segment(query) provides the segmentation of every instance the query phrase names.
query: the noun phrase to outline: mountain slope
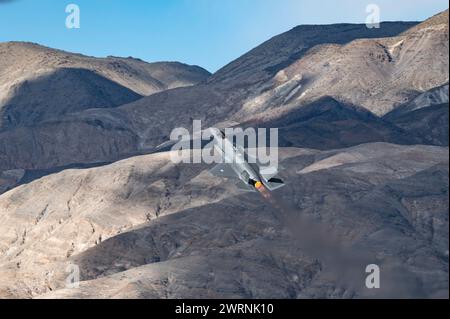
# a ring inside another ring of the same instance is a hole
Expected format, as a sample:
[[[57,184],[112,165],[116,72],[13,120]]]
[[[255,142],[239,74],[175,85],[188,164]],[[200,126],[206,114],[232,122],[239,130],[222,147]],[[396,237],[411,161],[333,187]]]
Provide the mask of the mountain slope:
[[[37,125],[40,121],[50,118],[54,118],[72,112],[92,108],[114,107],[135,101],[145,95],[149,95],[161,91],[177,87],[194,85],[204,81],[210,74],[206,71],[198,67],[185,65],[173,62],[157,63],[150,64],[133,58],[94,58],[52,49],[29,43],[14,42],[0,43],[0,129],[4,130],[13,128],[19,125]]]
[[[60,68],[34,80],[28,80],[23,82],[12,88],[13,91],[12,96],[2,107],[0,111],[0,130],[9,130],[19,126],[37,126],[40,122],[53,118],[57,118],[68,113],[85,110],[93,107],[102,108],[115,107],[138,100],[142,96],[128,89],[89,70],[72,68]]]
[[[382,116],[426,91],[448,83],[448,57],[449,53],[448,40],[448,23],[441,16],[448,16],[448,10],[397,36],[373,39],[358,39],[342,45],[333,43],[316,46],[291,64],[277,73],[271,80],[272,84],[246,101],[242,110],[238,114],[240,118],[267,111],[287,112],[291,109],[313,102],[325,96],[330,96],[341,102],[363,107],[375,114]],[[432,24],[432,28],[423,27]]]
[[[113,57],[101,58],[96,58],[49,48],[31,43],[19,42],[0,43],[0,86],[5,90],[11,82],[20,82],[27,79],[36,77],[43,72],[61,68],[80,68],[92,71],[141,95],[149,95],[170,88],[193,85],[205,81],[210,74],[200,67],[187,65],[176,62],[168,62],[148,63],[138,59]]]
[[[420,135],[412,135],[390,122],[376,116],[364,109],[341,103],[330,97],[324,97],[312,103],[277,117],[270,116],[268,120],[264,115],[242,124],[246,127],[279,128],[279,146],[293,146],[314,148],[323,150],[346,147],[373,142],[385,142],[401,144],[420,144],[422,140]]]
[[[444,85],[434,88],[421,94],[414,99],[410,102],[400,106],[395,109],[384,116],[385,119],[395,119],[395,118],[423,108],[441,104],[449,104],[449,87],[448,83]]]
[[[390,120],[397,126],[402,128],[410,136],[416,136],[424,143],[432,145],[436,145],[449,146],[449,103],[440,104],[418,109],[396,117],[397,118]]]
[[[416,137],[423,143],[434,145],[449,146],[449,115],[448,82],[447,84],[425,92],[410,102],[398,107],[383,117],[387,121],[404,130],[406,134],[412,137]]]
[[[262,201],[258,194],[239,194],[233,182],[216,178],[208,173],[208,165],[171,164],[167,153],[132,158],[104,167],[81,170],[67,170],[21,186],[0,196],[0,274],[2,279],[0,297],[38,297],[49,292],[48,297],[103,298],[117,297],[160,298],[224,297],[231,298],[273,298],[322,297],[341,298],[366,297],[446,297],[448,291],[448,148],[424,146],[399,146],[375,142],[351,148],[324,152],[305,149],[280,149],[286,189],[275,194],[276,204]],[[377,292],[361,289],[365,266],[373,262],[382,265],[385,285]],[[64,289],[69,264],[80,266],[82,283],[79,289]]]
[[[168,139],[171,131],[176,127],[191,127],[193,118],[202,120],[204,127],[226,122],[233,125],[262,119],[268,123],[280,117],[288,118],[302,108],[316,106],[323,98],[330,96],[341,105],[350,105],[358,110],[364,108],[379,115],[391,109],[409,102],[428,89],[448,82],[448,27],[439,23],[432,29],[423,28],[411,33],[406,32],[418,23],[384,23],[380,29],[369,29],[364,25],[301,26],[270,40],[227,66],[208,79],[207,83],[164,91],[115,108],[86,110],[43,121],[36,127],[17,128],[0,134],[0,169],[43,169],[77,163],[95,163],[110,162],[132,155],[152,152],[155,147]],[[427,143],[429,139],[418,136],[405,137],[403,129],[383,120],[353,114],[358,120],[328,122],[320,117],[312,127],[320,138],[320,131],[327,132],[327,140],[313,138],[307,147],[321,148],[326,145],[332,148],[354,145],[362,142],[385,141],[408,144]],[[288,133],[298,137],[287,136],[293,146],[305,146],[299,135],[310,132],[310,128],[296,133],[295,126]],[[349,115],[347,107],[342,115],[335,114],[337,120]],[[339,131],[343,132],[338,143],[333,140],[334,135],[340,135]],[[326,72],[334,62],[336,67],[333,72]],[[401,40],[405,42],[404,46],[393,46]],[[363,118],[370,119],[371,123],[364,123]],[[353,138],[363,132],[363,138]],[[388,55],[396,58],[390,62]],[[433,19],[423,23],[429,24]]]
[[[393,37],[417,25],[417,22],[384,22],[379,29],[369,29],[363,24],[306,25],[298,26],[289,31],[272,38],[221,69],[208,80],[209,83],[219,83],[236,88],[243,86],[250,86],[260,84],[268,81],[279,72],[305,56],[310,49],[316,46],[326,44],[332,44],[343,45],[361,38],[376,38]]]

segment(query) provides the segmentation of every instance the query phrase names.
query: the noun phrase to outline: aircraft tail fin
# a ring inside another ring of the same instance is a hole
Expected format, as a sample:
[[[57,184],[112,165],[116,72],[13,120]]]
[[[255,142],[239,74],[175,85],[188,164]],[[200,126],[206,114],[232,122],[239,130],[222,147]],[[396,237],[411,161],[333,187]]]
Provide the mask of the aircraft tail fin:
[[[236,184],[236,185],[238,188],[239,189],[246,192],[256,192],[255,188],[249,185],[250,184],[245,184],[244,182],[240,181],[239,180]]]
[[[268,180],[265,181],[265,186],[271,191],[273,191],[280,188],[285,186],[285,184],[283,180],[277,177],[273,177]]]

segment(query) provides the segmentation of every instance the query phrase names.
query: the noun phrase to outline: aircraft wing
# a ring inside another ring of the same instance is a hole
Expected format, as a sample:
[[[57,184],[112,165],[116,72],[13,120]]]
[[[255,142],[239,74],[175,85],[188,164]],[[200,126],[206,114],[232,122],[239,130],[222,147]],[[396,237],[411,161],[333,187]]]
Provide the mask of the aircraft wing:
[[[276,177],[276,176],[279,172],[278,168],[276,167],[258,167],[259,169],[259,173],[262,178],[267,181],[271,179],[272,178]]]
[[[273,191],[282,187],[286,185],[285,184],[284,181],[280,178],[278,177],[279,167],[259,167],[259,173],[262,179],[263,179],[266,186],[270,191]]]
[[[233,178],[238,179],[238,177],[236,173],[233,169],[230,164],[222,163],[224,164],[219,164],[210,170],[210,173],[216,176],[224,178]]]

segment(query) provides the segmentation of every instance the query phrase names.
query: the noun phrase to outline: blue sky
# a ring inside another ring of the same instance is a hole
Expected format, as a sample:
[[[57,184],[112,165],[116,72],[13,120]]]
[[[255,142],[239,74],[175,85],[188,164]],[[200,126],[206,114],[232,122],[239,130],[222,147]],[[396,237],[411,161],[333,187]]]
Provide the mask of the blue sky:
[[[197,64],[213,72],[271,37],[301,24],[324,24],[344,22],[364,23],[366,19],[365,9],[368,4],[375,3],[379,5],[381,10],[381,21],[414,21],[423,20],[430,16],[448,8],[448,2],[444,0],[311,0],[117,0],[0,0],[0,41],[29,41],[64,50],[96,56],[132,56],[141,58],[147,61],[179,61],[190,64]],[[71,3],[79,5],[81,12],[81,29],[66,29],[65,24],[66,17],[65,6]]]

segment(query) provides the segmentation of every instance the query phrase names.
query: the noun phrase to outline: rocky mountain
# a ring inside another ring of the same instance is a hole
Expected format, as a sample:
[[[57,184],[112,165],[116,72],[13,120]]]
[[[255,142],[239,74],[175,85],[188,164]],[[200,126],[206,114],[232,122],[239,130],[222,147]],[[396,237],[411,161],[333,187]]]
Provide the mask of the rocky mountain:
[[[300,105],[305,105],[326,95],[330,96],[344,103],[360,106],[377,115],[382,116],[400,105],[404,104],[423,92],[448,83],[448,10],[440,15],[434,17],[415,28],[396,36],[371,39],[357,39],[344,44],[329,43],[316,46],[285,68],[278,71],[269,90],[261,92],[252,99],[248,100],[241,111],[247,114],[269,111],[285,112]]]
[[[48,176],[16,188],[0,197],[0,268],[1,280],[0,295],[4,297],[163,298],[244,297],[253,298],[340,297],[446,297],[448,288],[448,148],[429,146],[399,146],[382,142],[332,151],[291,148],[280,150],[284,170],[282,174],[287,183],[286,190],[275,194],[274,203],[262,201],[258,194],[240,194],[233,182],[211,176],[206,165],[172,164],[167,153],[136,157],[98,168],[71,170]],[[363,288],[365,266],[370,262],[382,265],[385,287],[376,293]],[[82,281],[79,289],[66,289],[67,266],[72,264],[79,267]]]
[[[416,136],[422,143],[447,146],[449,145],[449,116],[448,93],[448,84],[428,91],[420,95],[411,102],[401,106],[384,116],[386,120],[394,124],[405,131],[410,136]]]
[[[113,57],[101,58],[90,57],[47,48],[36,44],[20,42],[0,43],[0,136],[0,142],[3,146],[0,152],[0,193],[16,185],[24,174],[26,169],[34,167],[53,168],[55,164],[45,165],[29,165],[48,151],[47,156],[59,156],[44,145],[57,145],[61,153],[63,144],[69,157],[61,162],[65,164],[84,163],[84,159],[78,162],[68,159],[72,155],[70,149],[78,149],[77,145],[79,141],[69,141],[62,131],[54,127],[42,130],[42,123],[52,121],[61,125],[63,117],[69,114],[95,108],[113,108],[136,101],[145,96],[173,88],[191,86],[205,81],[210,74],[205,70],[196,66],[190,66],[175,62],[147,63],[138,59]],[[89,138],[89,129],[82,134],[88,133],[83,138],[88,144],[96,140]],[[103,143],[108,146],[112,139],[106,138]],[[91,125],[98,122],[91,120]],[[41,131],[45,136],[38,136]],[[12,163],[18,159],[17,165]],[[77,129],[84,129],[80,125]],[[97,135],[91,131],[92,135]]]
[[[303,107],[294,110],[288,113],[274,117],[257,119],[243,123],[245,127],[263,127],[268,129],[275,127],[279,129],[279,145],[288,147],[300,145],[306,147],[325,150],[345,147],[367,143],[380,141],[401,144],[421,144],[421,137],[409,134],[405,130],[389,121],[378,117],[363,108],[339,102],[331,97],[324,97]]]
[[[437,105],[448,103],[449,99],[449,85],[448,83],[442,86],[434,88],[419,95],[414,99],[410,102],[402,105],[385,115],[385,119],[395,120],[395,118],[402,116],[415,111]]]
[[[115,107],[135,101],[142,97],[128,88],[126,88],[89,70],[78,68],[61,68],[46,75],[42,75],[35,80],[29,81],[26,80],[13,88],[13,92],[11,98],[2,106],[2,119],[1,128],[3,131],[13,129],[22,126],[32,126],[49,119],[54,118],[70,113],[96,107],[100,108]]]
[[[253,121],[265,122],[281,116],[289,117],[291,113],[329,96],[342,105],[349,105],[357,109],[365,109],[379,117],[393,109],[410,102],[422,93],[448,82],[448,25],[444,23],[447,11],[421,24],[399,22],[383,23],[380,29],[369,29],[364,25],[343,24],[324,26],[301,26],[278,36],[261,45],[217,72],[205,83],[191,87],[174,89],[155,94],[115,108],[90,109],[45,120],[36,125],[20,127],[0,133],[0,169],[42,169],[79,163],[109,162],[133,155],[151,152],[156,146],[167,140],[171,130],[176,127],[190,127],[193,119],[202,119],[207,126],[225,122],[242,123]],[[326,142],[330,147],[355,145],[350,141],[361,142],[383,141],[396,143],[400,140],[407,144],[428,143],[429,139],[415,136],[405,142],[401,128],[394,128],[388,123],[383,129],[384,133],[377,133],[364,139],[351,137],[360,131],[353,131],[351,126],[344,129],[351,136],[348,143]],[[322,140],[319,145],[292,145],[302,147],[318,147],[322,145]],[[401,132],[399,137],[391,136],[395,130]],[[333,127],[326,127],[327,131],[333,131]]]
[[[59,117],[66,114],[91,108],[102,108],[115,107],[138,100],[142,97],[173,88],[194,85],[204,81],[210,74],[200,67],[184,65],[180,63],[147,63],[143,61],[131,58],[95,58],[48,48],[31,43],[15,42],[0,43],[0,131],[12,129],[18,126],[34,126],[45,120]]]
[[[448,10],[422,22],[383,22],[380,29],[368,29],[365,25],[343,24],[320,26],[300,26],[271,39],[211,75],[201,68],[177,63],[148,63],[132,58],[93,58],[25,43],[0,43],[0,297],[41,298],[424,298],[448,298],[448,193],[449,189],[448,122]],[[216,178],[209,173],[210,165],[172,164],[169,152],[156,152],[156,147],[167,140],[175,127],[190,128],[194,119],[203,121],[203,126],[279,127],[281,161],[286,188],[263,200],[259,194],[242,194],[231,180]],[[365,288],[365,266],[375,263],[381,267],[383,283],[379,291]],[[80,274],[80,288],[71,288],[67,282],[74,270]]]

